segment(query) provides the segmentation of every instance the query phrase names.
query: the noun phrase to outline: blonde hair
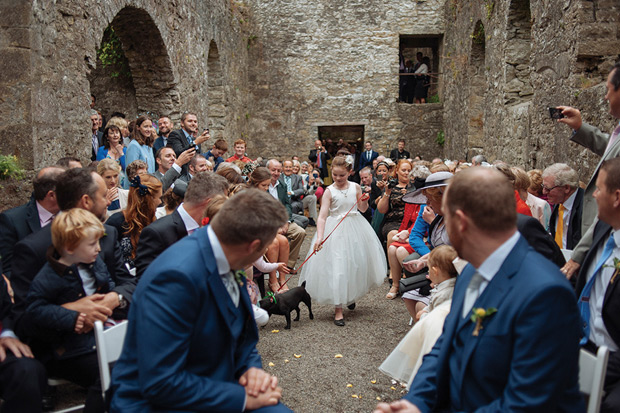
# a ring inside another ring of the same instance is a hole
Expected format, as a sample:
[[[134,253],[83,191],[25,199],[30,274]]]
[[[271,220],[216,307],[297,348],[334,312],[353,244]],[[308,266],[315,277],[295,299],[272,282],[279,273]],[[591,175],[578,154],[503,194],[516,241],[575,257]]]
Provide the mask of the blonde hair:
[[[209,218],[210,221],[213,217],[217,214],[224,204],[228,199],[228,197],[224,195],[220,194],[212,198],[207,205],[203,214],[203,217]]]
[[[428,261],[429,267],[437,267],[442,271],[446,273],[451,277],[456,277],[458,273],[456,269],[453,264],[453,262],[458,256],[456,250],[452,247],[448,245],[442,245],[435,248],[430,252]]]
[[[92,235],[101,238],[104,234],[104,227],[100,220],[91,212],[80,208],[74,208],[59,213],[54,219],[51,225],[52,243],[55,249],[60,253],[67,250],[75,249],[81,241]]]
[[[101,160],[100,160],[97,165],[97,172],[99,175],[103,175],[105,171],[111,170],[120,174],[122,170],[121,166],[119,165],[117,161],[109,158],[105,158]]]

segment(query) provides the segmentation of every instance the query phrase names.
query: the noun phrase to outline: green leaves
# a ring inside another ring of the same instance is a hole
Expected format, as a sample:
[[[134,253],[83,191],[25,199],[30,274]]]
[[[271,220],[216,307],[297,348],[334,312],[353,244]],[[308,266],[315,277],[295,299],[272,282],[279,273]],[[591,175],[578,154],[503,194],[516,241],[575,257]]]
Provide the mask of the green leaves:
[[[132,76],[127,58],[126,57],[122,48],[122,43],[120,39],[116,34],[113,27],[109,25],[104,32],[102,43],[100,49],[97,50],[97,57],[103,66],[104,67],[111,66],[113,70],[112,70],[109,77],[116,78],[121,77],[131,78]]]

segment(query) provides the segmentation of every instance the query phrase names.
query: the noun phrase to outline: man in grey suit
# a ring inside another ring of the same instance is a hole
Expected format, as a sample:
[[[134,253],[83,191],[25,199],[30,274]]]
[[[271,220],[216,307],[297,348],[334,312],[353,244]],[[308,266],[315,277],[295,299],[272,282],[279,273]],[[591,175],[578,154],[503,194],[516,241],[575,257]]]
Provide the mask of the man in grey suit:
[[[181,154],[177,160],[174,149],[167,147],[162,147],[157,152],[155,158],[158,168],[153,175],[162,182],[162,191],[165,192],[177,178],[181,176],[182,167],[191,160],[195,153],[195,149],[191,148],[181,153]]]
[[[279,179],[281,183],[287,190],[287,195],[288,195],[293,213],[303,215],[304,209],[308,208],[309,224],[311,226],[316,226],[317,214],[317,199],[315,195],[311,194],[306,194],[303,183],[303,178],[299,175],[293,173],[293,164],[291,160],[287,160],[282,163],[283,172]]]
[[[583,122],[580,111],[575,108],[564,106],[559,106],[564,117],[557,122],[565,123],[574,130],[571,140],[583,146],[602,157],[585,189],[582,222],[582,239],[574,249],[572,257],[561,270],[569,278],[576,273],[592,243],[594,225],[597,221],[596,217],[598,209],[593,194],[596,188],[596,180],[600,168],[603,161],[620,156],[620,126],[616,127],[611,135],[605,134],[595,127]],[[614,65],[608,76],[606,84],[607,91],[605,97],[609,104],[610,113],[615,119],[620,119],[620,61]]]

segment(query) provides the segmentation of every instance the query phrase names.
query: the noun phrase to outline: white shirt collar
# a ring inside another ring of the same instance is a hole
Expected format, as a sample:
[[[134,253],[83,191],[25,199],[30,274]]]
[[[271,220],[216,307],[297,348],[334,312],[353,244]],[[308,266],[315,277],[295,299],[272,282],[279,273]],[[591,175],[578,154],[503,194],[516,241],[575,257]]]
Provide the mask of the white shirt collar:
[[[182,203],[177,209],[178,212],[182,219],[188,234],[199,227],[198,223],[190,216],[184,208],[184,204]]]
[[[578,189],[576,189],[571,196],[569,196],[567,200],[563,203],[562,204],[566,210],[572,210],[572,207],[574,203]]]
[[[39,219],[41,227],[47,225],[54,216],[56,214],[53,214],[40,205],[39,201],[35,201],[39,217]]]
[[[520,233],[517,230],[513,235],[491,254],[481,265],[477,270],[484,279],[488,282],[490,282],[498,271],[520,238]]]
[[[219,241],[215,233],[209,224],[207,228],[207,232],[209,241],[212,248],[213,253],[216,260],[216,264],[220,275],[228,274],[231,270],[230,266]]]

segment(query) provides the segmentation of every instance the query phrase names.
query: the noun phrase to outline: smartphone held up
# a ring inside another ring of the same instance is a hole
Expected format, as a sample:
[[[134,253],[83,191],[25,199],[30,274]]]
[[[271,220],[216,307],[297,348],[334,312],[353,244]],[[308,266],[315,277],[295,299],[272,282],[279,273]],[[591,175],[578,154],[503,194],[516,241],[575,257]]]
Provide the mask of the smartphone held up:
[[[562,112],[562,109],[561,109],[557,107],[548,107],[549,112],[551,119],[561,119],[565,117]]]

